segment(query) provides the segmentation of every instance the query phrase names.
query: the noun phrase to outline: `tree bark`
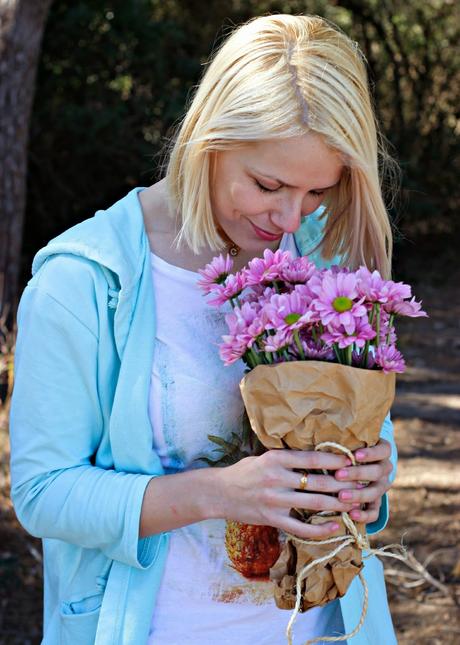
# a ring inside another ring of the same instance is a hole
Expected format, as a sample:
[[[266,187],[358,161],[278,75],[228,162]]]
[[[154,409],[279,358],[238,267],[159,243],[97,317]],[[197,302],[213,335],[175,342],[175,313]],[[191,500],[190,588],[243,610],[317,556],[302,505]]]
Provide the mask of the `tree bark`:
[[[29,124],[34,94],[36,74],[43,32],[47,16],[52,0],[0,0],[0,204],[0,320],[4,323],[13,317],[18,296],[17,292],[21,261],[21,249],[26,193],[27,155]]]

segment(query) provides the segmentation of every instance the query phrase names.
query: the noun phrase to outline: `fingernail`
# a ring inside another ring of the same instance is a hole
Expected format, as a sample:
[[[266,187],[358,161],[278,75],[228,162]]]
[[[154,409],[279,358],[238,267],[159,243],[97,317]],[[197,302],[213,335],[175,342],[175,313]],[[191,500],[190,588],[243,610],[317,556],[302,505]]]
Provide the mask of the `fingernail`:
[[[331,528],[332,531],[335,531],[339,529],[341,525],[334,523]]]
[[[336,476],[340,478],[346,479],[348,476],[348,471],[343,469],[341,469],[337,471]]]
[[[346,466],[350,466],[352,465],[352,461],[348,458],[346,460]]]
[[[352,519],[360,519],[360,511],[356,510],[352,510],[354,511],[351,511],[350,515]]]
[[[340,494],[340,499],[344,500],[348,500],[352,499],[353,496],[351,492],[349,491],[341,491]]]
[[[358,489],[362,489],[367,487],[367,485],[363,483],[358,483],[357,486]]]
[[[355,453],[355,457],[359,460],[360,460],[364,459],[366,455],[365,451],[361,450],[359,450]]]
[[[354,508],[359,509],[360,507],[360,502],[355,502],[352,504],[352,508]]]

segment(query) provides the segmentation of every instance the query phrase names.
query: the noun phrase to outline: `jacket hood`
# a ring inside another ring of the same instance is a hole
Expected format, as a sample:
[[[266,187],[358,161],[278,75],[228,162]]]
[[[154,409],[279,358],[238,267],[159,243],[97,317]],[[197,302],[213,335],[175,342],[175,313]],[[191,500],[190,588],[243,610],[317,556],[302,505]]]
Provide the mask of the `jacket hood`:
[[[128,194],[106,210],[98,210],[94,216],[72,227],[53,239],[35,255],[32,266],[32,275],[37,272],[49,256],[57,254],[71,254],[80,256],[98,263],[118,276],[119,285],[123,290],[130,291],[138,280],[143,268],[147,238],[145,231],[141,207],[138,195],[144,189],[139,187],[131,190]]]

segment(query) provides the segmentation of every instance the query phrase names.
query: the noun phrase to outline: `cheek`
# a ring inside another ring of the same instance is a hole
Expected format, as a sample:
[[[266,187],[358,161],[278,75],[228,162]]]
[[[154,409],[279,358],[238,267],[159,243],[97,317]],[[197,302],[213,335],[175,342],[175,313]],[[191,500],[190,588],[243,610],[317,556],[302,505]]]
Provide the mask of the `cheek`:
[[[244,214],[250,214],[257,213],[264,209],[264,201],[263,197],[257,189],[258,188],[242,184],[237,183],[232,186],[230,191],[233,209]]]

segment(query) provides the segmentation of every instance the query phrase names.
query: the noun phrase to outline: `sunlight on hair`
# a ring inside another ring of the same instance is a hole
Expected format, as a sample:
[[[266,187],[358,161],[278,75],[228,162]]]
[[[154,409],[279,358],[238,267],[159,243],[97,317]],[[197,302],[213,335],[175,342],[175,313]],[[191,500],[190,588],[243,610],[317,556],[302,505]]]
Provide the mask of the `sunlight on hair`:
[[[391,195],[397,188],[397,167],[387,152],[376,122],[369,92],[365,60],[357,44],[324,19],[314,16],[273,15],[253,19],[234,31],[212,58],[178,131],[170,152],[166,176],[170,195],[181,218],[181,227],[177,243],[186,243],[196,254],[204,244],[216,250],[222,249],[222,241],[216,229],[211,208],[210,187],[212,172],[211,152],[254,141],[294,137],[313,131],[323,137],[326,144],[340,153],[346,167],[339,185],[329,192],[326,202],[324,235],[321,250],[326,259],[341,254],[343,263],[353,268],[363,264],[371,269],[376,268],[386,277],[391,276],[392,230],[382,194],[383,177],[387,176]]]

